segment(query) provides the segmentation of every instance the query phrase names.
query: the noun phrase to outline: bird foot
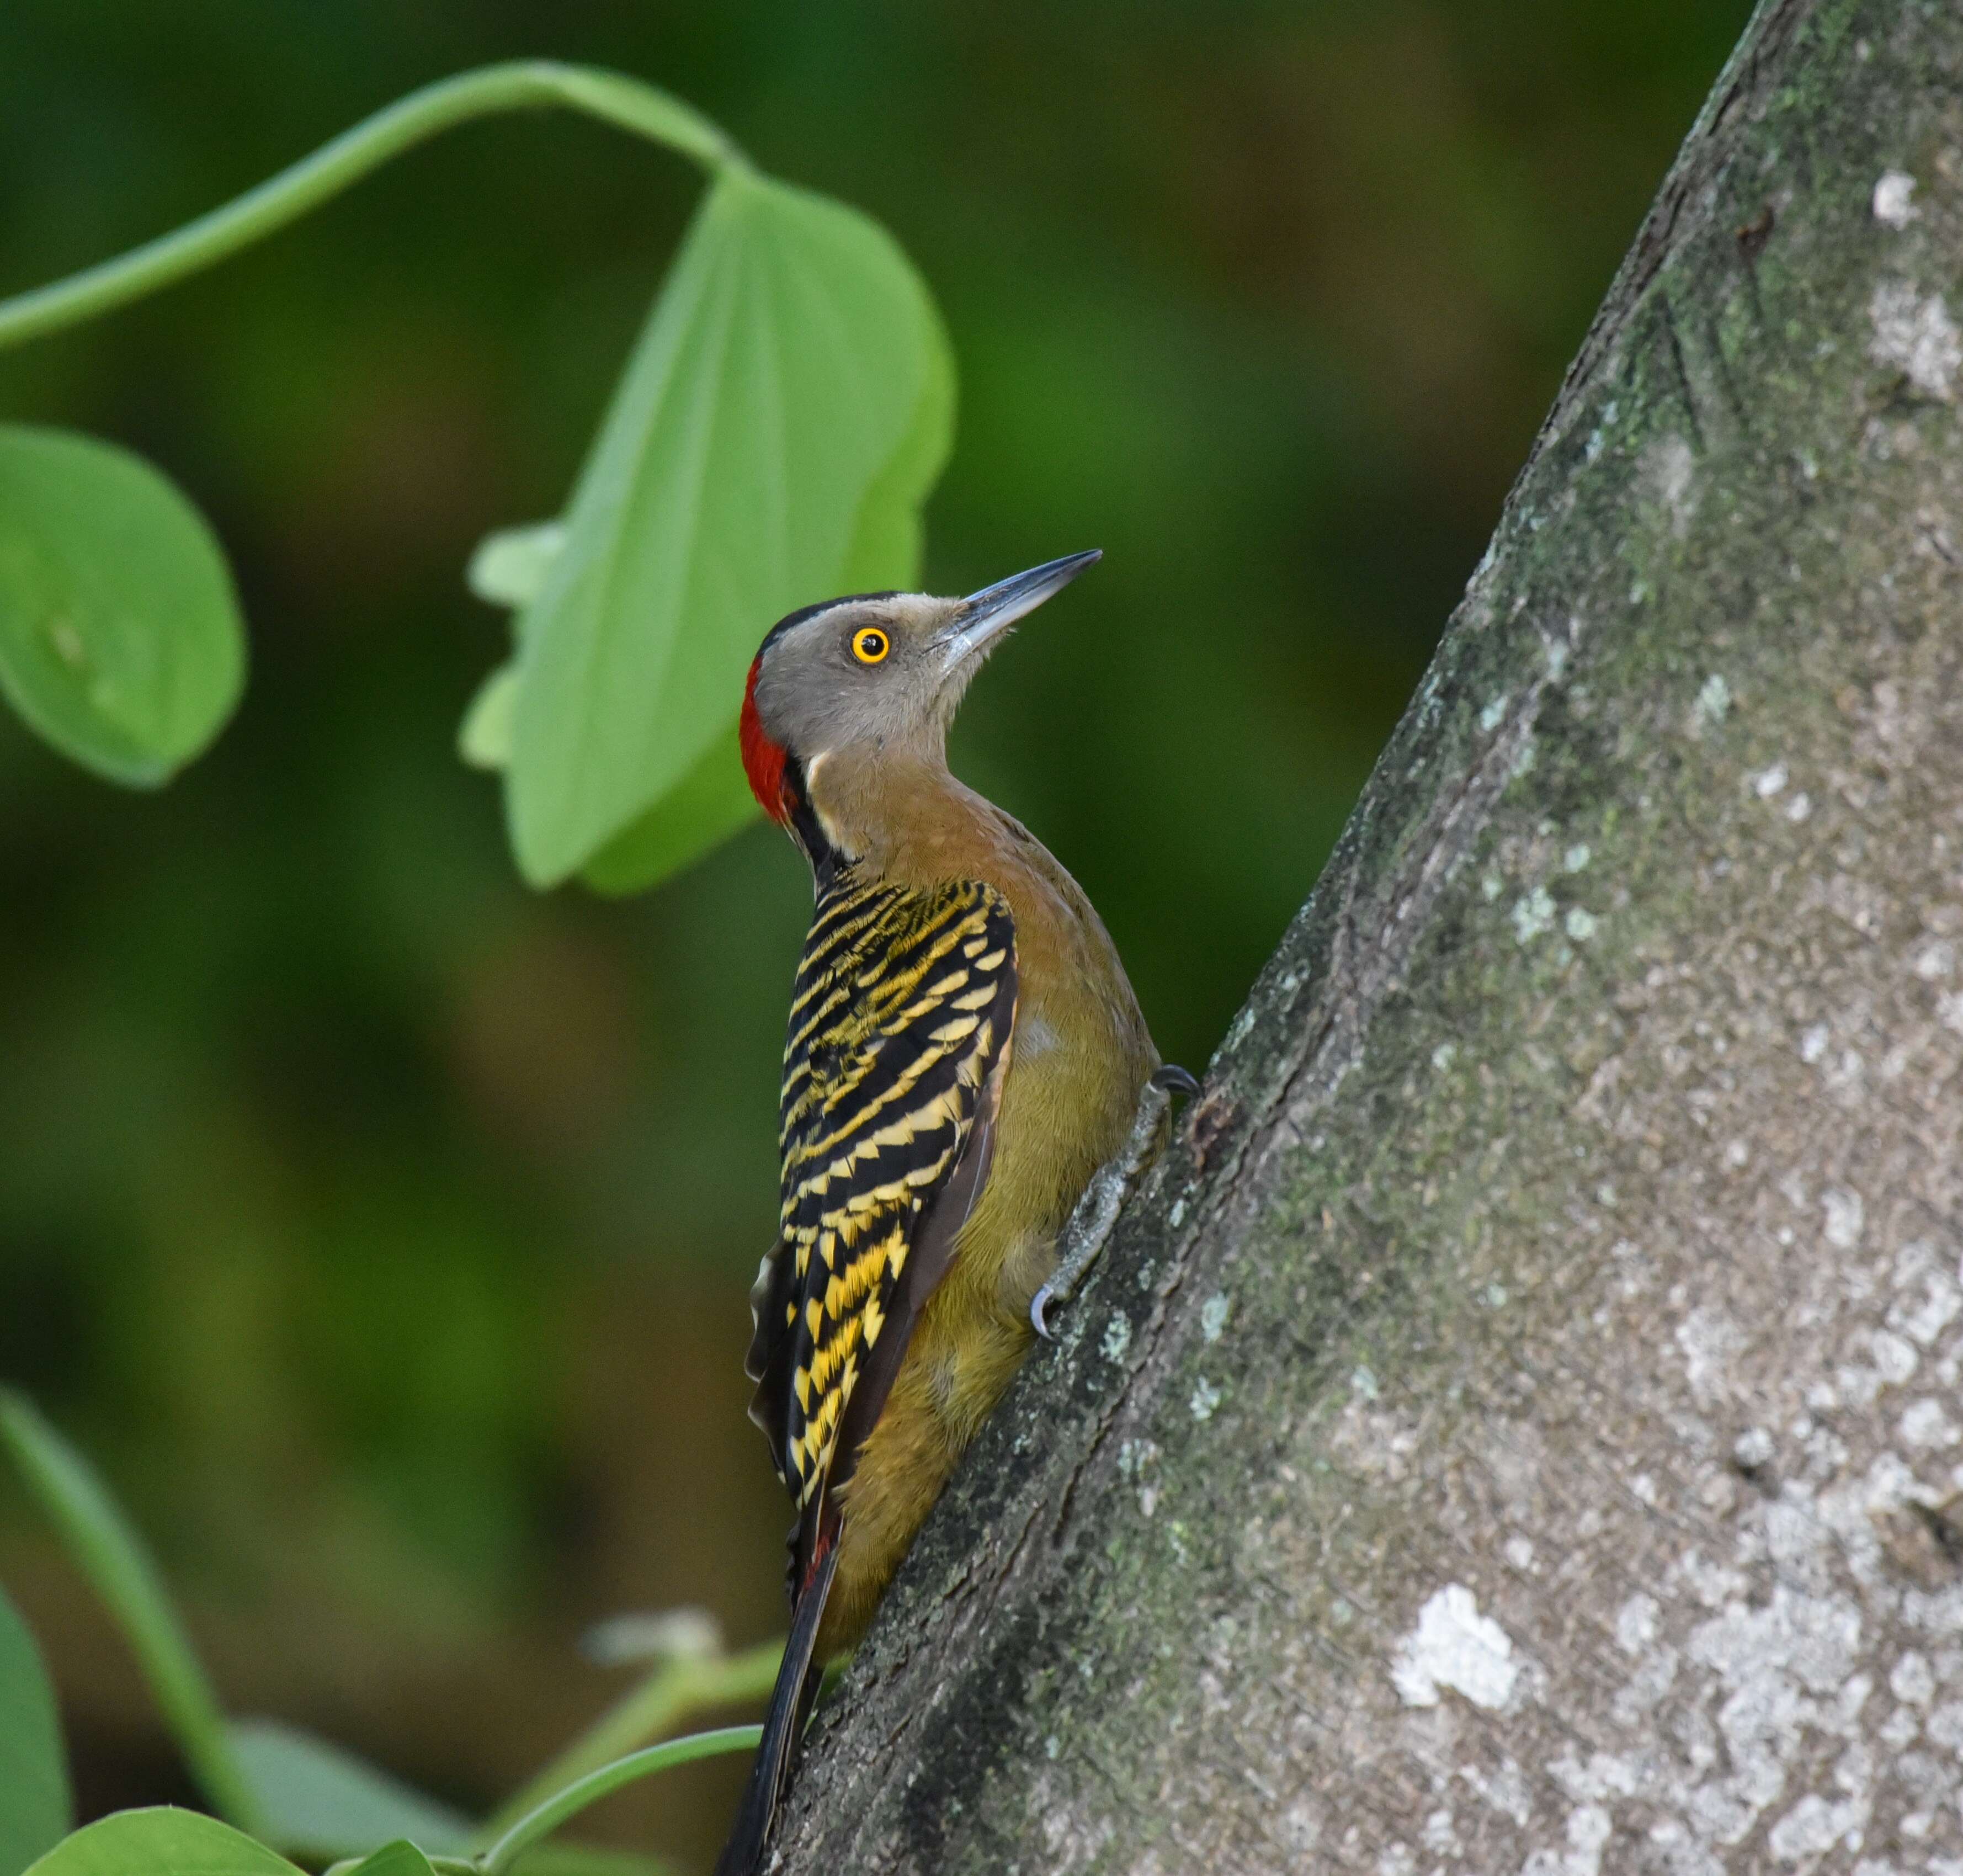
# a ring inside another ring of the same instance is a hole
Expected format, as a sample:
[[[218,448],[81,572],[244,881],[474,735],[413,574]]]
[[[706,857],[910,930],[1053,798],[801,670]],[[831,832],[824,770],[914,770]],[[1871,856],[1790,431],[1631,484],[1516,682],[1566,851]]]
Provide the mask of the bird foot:
[[[1189,1097],[1198,1092],[1199,1083],[1188,1071],[1175,1064],[1164,1064],[1153,1074],[1143,1091],[1129,1136],[1120,1154],[1097,1170],[1078,1202],[1060,1237],[1058,1267],[1031,1300],[1030,1321],[1039,1337],[1052,1339],[1045,1314],[1051,1307],[1068,1301],[1106,1244],[1122,1205],[1154,1161],[1163,1144],[1167,1116],[1174,1096]]]

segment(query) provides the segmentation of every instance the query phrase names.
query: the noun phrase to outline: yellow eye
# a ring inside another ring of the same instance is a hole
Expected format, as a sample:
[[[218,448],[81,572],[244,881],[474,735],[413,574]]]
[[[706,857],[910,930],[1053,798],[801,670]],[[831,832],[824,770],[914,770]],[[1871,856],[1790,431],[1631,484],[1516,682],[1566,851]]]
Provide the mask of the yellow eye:
[[[876,628],[866,627],[853,634],[851,648],[855,656],[861,663],[869,665],[876,664],[885,659],[890,650],[890,640],[885,632]]]

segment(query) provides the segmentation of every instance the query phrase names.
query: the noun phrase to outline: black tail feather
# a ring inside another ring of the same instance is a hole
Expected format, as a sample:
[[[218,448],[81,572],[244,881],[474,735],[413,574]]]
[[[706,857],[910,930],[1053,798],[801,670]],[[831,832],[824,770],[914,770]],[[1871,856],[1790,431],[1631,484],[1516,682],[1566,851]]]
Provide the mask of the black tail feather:
[[[764,1724],[764,1734],[730,1837],[716,1866],[715,1876],[760,1876],[771,1826],[786,1783],[791,1760],[818,1681],[813,1659],[818,1632],[837,1561],[835,1527],[796,1605],[791,1630]]]

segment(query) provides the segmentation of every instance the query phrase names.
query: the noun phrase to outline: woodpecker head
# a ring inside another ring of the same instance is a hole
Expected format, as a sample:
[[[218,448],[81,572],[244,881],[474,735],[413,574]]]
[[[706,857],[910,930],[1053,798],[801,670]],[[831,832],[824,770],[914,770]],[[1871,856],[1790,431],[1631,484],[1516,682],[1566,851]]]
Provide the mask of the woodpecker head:
[[[856,595],[823,603],[788,615],[767,634],[751,668],[741,721],[740,748],[752,789],[768,815],[791,827],[805,802],[807,780],[829,755],[850,748],[940,759],[946,725],[975,671],[1010,627],[1101,556],[1094,549],[1049,562],[959,599],[895,593]]]

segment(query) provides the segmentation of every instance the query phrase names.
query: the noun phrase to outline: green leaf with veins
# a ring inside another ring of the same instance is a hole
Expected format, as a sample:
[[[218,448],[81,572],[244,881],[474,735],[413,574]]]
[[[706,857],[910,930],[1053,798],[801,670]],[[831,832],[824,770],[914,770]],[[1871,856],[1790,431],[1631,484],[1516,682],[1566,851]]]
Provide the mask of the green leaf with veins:
[[[520,868],[535,885],[554,884],[590,866],[611,891],[646,884],[690,859],[752,813],[733,744],[745,672],[765,630],[783,613],[845,591],[917,583],[921,504],[945,457],[953,427],[953,372],[939,318],[920,277],[885,232],[850,207],[751,173],[721,176],[704,201],[635,351],[565,515],[565,538],[520,618],[506,793]]]

